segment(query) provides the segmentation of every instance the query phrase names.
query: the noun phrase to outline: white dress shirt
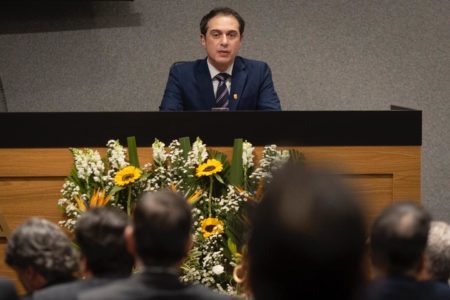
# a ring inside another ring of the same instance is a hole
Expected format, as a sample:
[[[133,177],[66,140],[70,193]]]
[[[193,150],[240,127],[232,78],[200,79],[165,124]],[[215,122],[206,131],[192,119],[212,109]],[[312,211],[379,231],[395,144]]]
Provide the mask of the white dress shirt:
[[[207,63],[211,77],[213,85],[214,95],[216,96],[219,82],[215,77],[217,74],[222,73],[226,73],[230,75],[230,76],[226,81],[226,85],[229,93],[230,93],[231,83],[231,77],[234,63],[230,65],[228,69],[224,72],[221,72],[214,67],[209,61],[209,59],[207,59]]]

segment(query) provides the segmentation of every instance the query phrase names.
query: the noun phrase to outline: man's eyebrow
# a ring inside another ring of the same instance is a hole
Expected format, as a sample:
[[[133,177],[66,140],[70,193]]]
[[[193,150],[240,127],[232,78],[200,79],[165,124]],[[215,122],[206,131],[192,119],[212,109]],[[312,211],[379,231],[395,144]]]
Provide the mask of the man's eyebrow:
[[[223,31],[219,29],[211,29],[210,32],[214,32],[212,31],[222,33]],[[234,32],[238,32],[238,30],[231,29],[233,30],[224,31],[227,33]]]

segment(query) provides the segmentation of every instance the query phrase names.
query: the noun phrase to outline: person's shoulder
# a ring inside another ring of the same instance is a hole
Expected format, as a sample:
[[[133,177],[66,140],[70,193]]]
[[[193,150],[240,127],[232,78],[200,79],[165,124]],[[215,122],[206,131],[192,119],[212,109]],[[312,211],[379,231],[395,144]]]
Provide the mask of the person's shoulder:
[[[6,289],[14,289],[14,286],[12,282],[7,279],[3,278],[0,278],[0,287]]]
[[[13,300],[18,299],[18,296],[14,286],[13,283],[6,279],[2,278],[0,278],[0,299],[9,299]]]
[[[450,299],[450,286],[444,283],[440,282],[432,281],[427,282],[427,283],[432,291],[432,293],[435,297],[437,299]]]
[[[203,286],[197,284],[195,285],[190,285],[187,289],[187,294],[189,294],[200,300],[206,299],[217,300],[230,300],[235,299],[228,295],[222,294],[221,294]]]
[[[66,296],[65,299],[70,299],[71,295],[82,289],[82,286],[85,285],[85,281],[81,280],[71,281],[71,282],[54,285],[48,287],[37,291],[33,293],[33,300],[55,299]]]
[[[247,67],[256,67],[260,68],[262,67],[266,67],[269,65],[265,62],[260,60],[250,59],[239,56],[237,56],[235,60],[235,63],[239,63],[244,65]]]
[[[136,292],[140,289],[136,285],[136,281],[131,278],[117,280],[106,285],[100,287],[96,287],[80,293],[78,299],[82,300],[107,299],[126,299],[126,295],[132,292]]]
[[[183,70],[190,69],[194,68],[202,64],[206,64],[206,60],[204,59],[197,59],[199,60],[189,61],[178,61],[173,63],[171,67],[171,69],[179,69]]]

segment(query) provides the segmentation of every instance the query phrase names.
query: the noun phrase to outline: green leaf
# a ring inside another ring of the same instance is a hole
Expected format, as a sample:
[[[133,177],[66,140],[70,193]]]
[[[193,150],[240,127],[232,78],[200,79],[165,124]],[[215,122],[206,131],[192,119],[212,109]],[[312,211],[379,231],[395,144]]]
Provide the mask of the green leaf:
[[[142,173],[141,177],[138,179],[142,181],[148,179],[146,178],[150,177],[151,173]]]
[[[230,251],[233,255],[233,256],[236,255],[237,251],[237,247],[235,243],[233,242],[231,238],[228,238],[227,243],[228,247]]]
[[[136,140],[137,139],[133,136],[129,137],[127,137],[128,151],[130,165],[134,166],[138,168],[140,167],[139,162],[137,151]]]
[[[217,150],[212,150],[208,151],[210,152],[210,157],[219,161],[223,164],[226,163],[226,155],[224,153],[216,151]]]
[[[124,187],[118,186],[114,186],[110,192],[109,195],[113,196],[118,192],[126,188]]]
[[[289,158],[291,161],[298,162],[304,162],[304,155],[297,150],[295,149],[290,149],[289,152]]]
[[[231,166],[230,173],[230,179],[229,177],[230,184],[242,187],[244,183],[243,168],[242,154],[243,150],[243,139],[239,138],[241,139],[234,139],[233,153]]]
[[[184,159],[187,159],[188,157],[188,155],[191,150],[191,145],[190,138],[188,137],[182,137],[178,139],[180,140],[179,141],[182,151],[183,149],[183,155]]]
[[[214,173],[214,176],[220,183],[225,184],[224,180],[221,178],[221,176],[216,173],[215,175]]]

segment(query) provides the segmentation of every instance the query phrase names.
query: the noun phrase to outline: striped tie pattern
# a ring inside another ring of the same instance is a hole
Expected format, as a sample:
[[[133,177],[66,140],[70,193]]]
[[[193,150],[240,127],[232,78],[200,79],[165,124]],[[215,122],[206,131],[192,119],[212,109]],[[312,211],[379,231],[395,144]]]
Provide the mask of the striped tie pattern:
[[[226,73],[220,73],[215,76],[215,78],[219,81],[216,96],[216,102],[215,107],[227,108],[229,103],[229,94],[226,82],[230,75]]]

